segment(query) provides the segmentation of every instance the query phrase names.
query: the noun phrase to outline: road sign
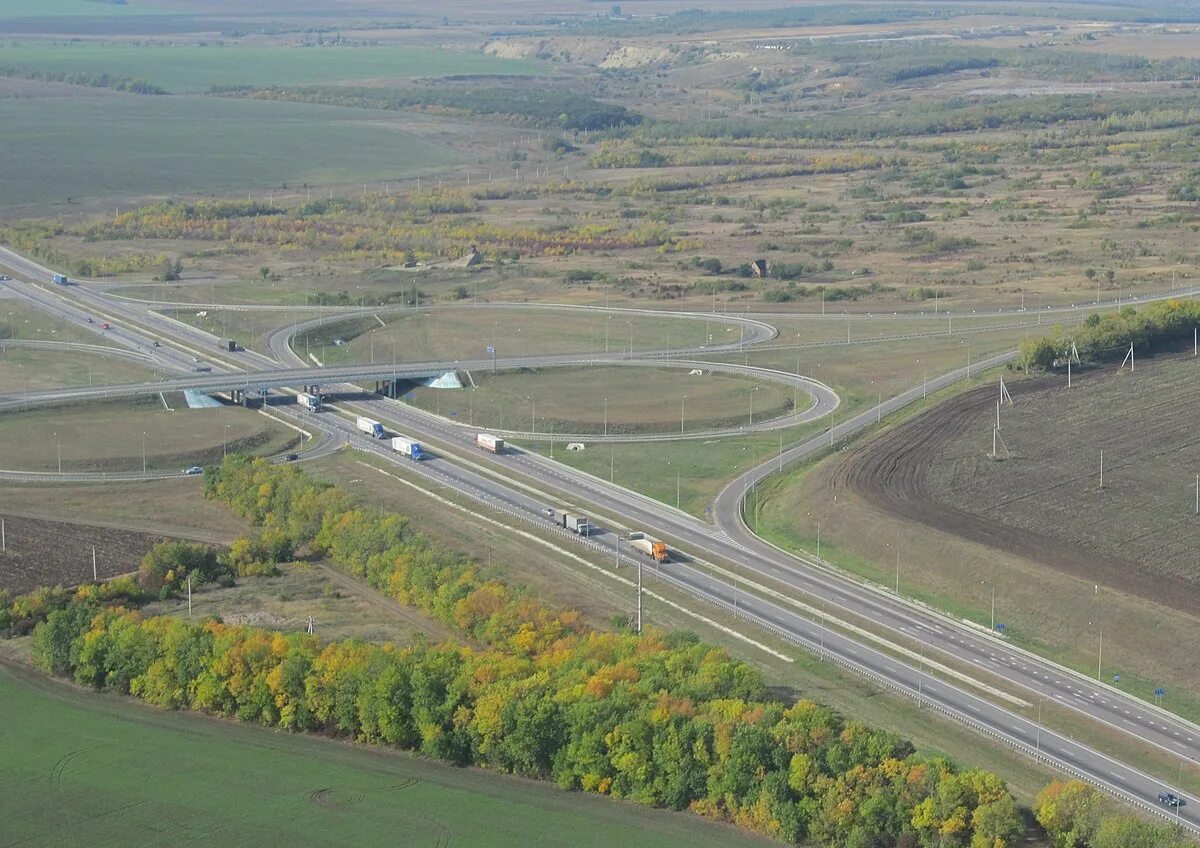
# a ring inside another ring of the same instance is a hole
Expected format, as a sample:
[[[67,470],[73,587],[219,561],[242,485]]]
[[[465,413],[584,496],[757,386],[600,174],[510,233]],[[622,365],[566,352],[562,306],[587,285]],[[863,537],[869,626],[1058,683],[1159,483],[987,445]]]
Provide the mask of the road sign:
[[[495,352],[495,348],[490,345],[486,347],[486,352],[490,354],[494,354]]]
[[[1166,693],[1164,688],[1160,687],[1156,688],[1154,694],[1158,697],[1163,697]]]
[[[1000,633],[1006,633],[1006,623],[997,623],[996,630]]]
[[[1119,683],[1121,678],[1119,673],[1113,675],[1113,680],[1114,684]]]

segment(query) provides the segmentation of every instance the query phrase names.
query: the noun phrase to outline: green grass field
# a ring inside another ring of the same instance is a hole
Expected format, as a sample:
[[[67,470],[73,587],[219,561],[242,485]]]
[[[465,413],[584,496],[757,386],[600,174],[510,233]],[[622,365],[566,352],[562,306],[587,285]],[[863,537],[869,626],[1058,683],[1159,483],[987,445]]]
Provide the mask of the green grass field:
[[[810,400],[802,392],[794,397],[793,389],[778,383],[763,382],[731,374],[710,373],[689,376],[687,370],[620,366],[525,370],[514,372],[472,372],[477,388],[459,391],[421,388],[411,392],[411,402],[421,408],[486,427],[544,433],[678,433],[682,425],[693,432],[749,424],[750,402],[754,404],[755,420],[761,422],[790,412],[796,400],[803,409]]]
[[[726,323],[719,316],[710,321],[588,310],[490,308],[482,307],[381,314],[379,319],[359,318],[324,326],[294,339],[293,346],[300,354],[313,353],[329,364],[363,362],[376,361],[412,361],[487,358],[486,347],[493,346],[499,358],[569,353],[617,353],[631,349],[638,351],[673,349],[736,341],[741,331],[739,325]],[[332,344],[335,339],[349,340],[343,347]],[[184,313],[180,320],[194,321]]]
[[[126,699],[101,696],[42,678],[39,673],[0,667],[0,732],[6,754],[0,760],[5,845],[70,844],[121,846],[165,843],[220,846],[304,845],[311,846],[379,845],[593,846],[633,843],[650,848],[763,845],[771,843],[688,815],[654,811],[598,797],[561,792],[553,786],[439,764],[403,754],[353,747],[340,742],[154,710]]]
[[[17,346],[6,346],[0,340],[0,392],[45,389],[127,382],[135,382],[153,379],[159,373],[127,360],[116,358],[102,358],[91,354],[70,351],[30,349]]]
[[[292,185],[393,178],[455,162],[455,152],[407,132],[405,117],[359,110],[276,102],[106,94],[87,91],[76,96],[5,99],[0,124],[0,186],[0,207],[31,205],[45,208],[88,197],[201,194]]]
[[[505,59],[473,52],[414,47],[302,47],[276,46],[140,47],[73,44],[49,46],[22,45],[0,48],[0,66],[56,73],[83,73],[142,79],[174,93],[203,92],[214,86],[285,86],[373,81],[462,74],[527,75],[539,72],[538,62]],[[96,3],[82,4],[102,8],[119,8]]]
[[[132,402],[116,402],[61,408],[39,408],[0,415],[0,468],[48,472],[57,469],[60,446],[63,471],[136,471],[142,468],[142,447],[144,434],[148,469],[172,469],[221,461],[224,449],[269,455],[297,445],[299,434],[265,416],[239,407],[188,410],[179,396],[167,396],[175,411],[166,412],[157,396]]]

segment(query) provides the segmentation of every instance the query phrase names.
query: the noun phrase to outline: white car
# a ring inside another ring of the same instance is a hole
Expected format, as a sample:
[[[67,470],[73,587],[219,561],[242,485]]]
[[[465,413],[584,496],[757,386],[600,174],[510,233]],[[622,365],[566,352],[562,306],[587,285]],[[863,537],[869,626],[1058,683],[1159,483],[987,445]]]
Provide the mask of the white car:
[[[198,475],[203,473],[203,468],[199,466],[193,466],[183,469],[183,474],[191,476]]]

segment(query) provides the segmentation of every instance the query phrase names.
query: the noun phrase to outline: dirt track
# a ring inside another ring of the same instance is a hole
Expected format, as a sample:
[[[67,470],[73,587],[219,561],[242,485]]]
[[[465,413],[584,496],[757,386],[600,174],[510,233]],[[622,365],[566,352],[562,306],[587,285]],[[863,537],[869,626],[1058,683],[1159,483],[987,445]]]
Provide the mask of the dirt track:
[[[1098,550],[1113,541],[1092,537],[1095,547],[1081,543],[1089,538],[1087,529],[1064,527],[1057,536],[1007,520],[1010,504],[970,502],[977,510],[969,511],[948,502],[945,479],[935,479],[935,468],[944,473],[948,453],[960,449],[965,436],[973,442],[993,414],[997,387],[989,385],[963,394],[847,453],[837,467],[832,483],[834,489],[848,489],[890,514],[1039,562],[1054,569],[1151,600],[1193,614],[1200,610],[1200,582],[1186,575],[1155,573],[1154,566]],[[1019,393],[1027,396],[1058,385],[1062,378],[1048,377],[1022,382]],[[1044,503],[1049,504],[1058,494],[1047,484]]]

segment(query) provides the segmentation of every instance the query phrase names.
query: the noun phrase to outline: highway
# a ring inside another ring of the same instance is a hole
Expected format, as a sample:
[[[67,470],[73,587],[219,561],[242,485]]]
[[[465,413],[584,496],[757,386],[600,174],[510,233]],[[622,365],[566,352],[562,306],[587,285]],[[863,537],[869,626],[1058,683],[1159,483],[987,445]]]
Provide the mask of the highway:
[[[734,563],[736,577],[722,581],[685,562],[668,565],[661,578],[718,605],[738,606],[739,614],[796,643],[818,651],[893,688],[920,697],[923,703],[1087,778],[1132,802],[1150,806],[1165,784],[1062,737],[971,691],[948,683],[941,674],[935,680],[924,663],[906,662],[826,627],[817,606],[828,612],[864,617],[928,646],[927,662],[937,654],[957,658],[1022,687],[1107,721],[1118,729],[1194,761],[1197,752],[1195,728],[1130,697],[1098,688],[1093,696],[1087,693],[1084,681],[1060,668],[1013,651],[989,635],[833,572],[816,563],[778,551],[749,534],[740,518],[743,492],[780,463],[774,456],[725,490],[714,506],[715,527],[630,492],[527,453],[517,451],[481,460],[509,474],[489,477],[443,455],[410,467],[481,501],[502,505],[536,522],[547,503],[505,479],[525,478],[593,504],[634,527],[683,541],[684,554]],[[383,398],[353,404],[409,434],[467,449],[473,432]],[[919,386],[873,409],[782,455],[784,463],[808,456],[874,422],[876,417],[921,397]],[[332,413],[302,416],[293,408],[287,414],[393,461],[401,461],[384,446],[357,435],[348,421]],[[767,576],[794,589],[786,598],[769,600],[748,590],[749,582]],[[1200,830],[1195,803],[1176,811],[1181,823]],[[928,381],[930,390],[966,377],[964,368]],[[116,337],[142,350],[147,339],[131,329]],[[246,367],[263,367],[265,357],[250,353],[235,358]],[[605,530],[588,543],[612,550],[612,536]],[[59,314],[70,307],[69,299],[42,306]],[[998,364],[1002,357],[974,368]]]

